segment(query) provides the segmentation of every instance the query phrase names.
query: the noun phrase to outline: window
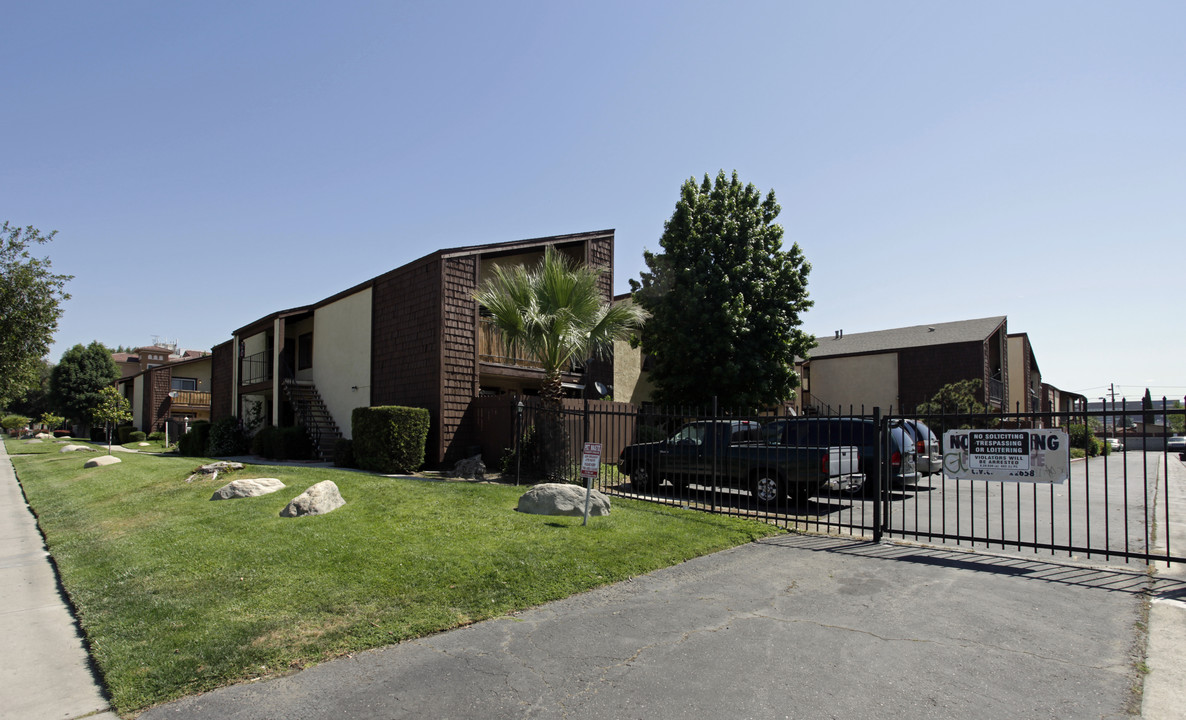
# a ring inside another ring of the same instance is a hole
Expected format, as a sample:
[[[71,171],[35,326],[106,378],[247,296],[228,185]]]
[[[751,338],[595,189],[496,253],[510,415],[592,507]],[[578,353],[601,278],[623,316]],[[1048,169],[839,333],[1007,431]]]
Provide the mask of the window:
[[[297,360],[297,370],[310,369],[313,364],[313,332],[303,334],[298,337]]]
[[[197,388],[197,382],[195,378],[173,377],[171,380],[171,389],[181,391],[195,391]]]

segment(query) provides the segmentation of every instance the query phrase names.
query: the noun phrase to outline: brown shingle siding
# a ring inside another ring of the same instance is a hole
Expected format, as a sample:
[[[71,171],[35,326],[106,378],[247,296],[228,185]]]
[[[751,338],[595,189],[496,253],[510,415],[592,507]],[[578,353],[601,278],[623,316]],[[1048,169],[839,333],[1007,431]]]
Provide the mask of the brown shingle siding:
[[[211,383],[212,387],[211,402],[211,422],[230,417],[234,414],[232,405],[233,363],[233,341],[228,341],[213,348],[211,372]]]
[[[918,404],[928,401],[946,384],[968,379],[968,369],[985,366],[983,345],[979,341],[927,347],[907,348],[899,349],[899,395],[903,412],[915,412]]]

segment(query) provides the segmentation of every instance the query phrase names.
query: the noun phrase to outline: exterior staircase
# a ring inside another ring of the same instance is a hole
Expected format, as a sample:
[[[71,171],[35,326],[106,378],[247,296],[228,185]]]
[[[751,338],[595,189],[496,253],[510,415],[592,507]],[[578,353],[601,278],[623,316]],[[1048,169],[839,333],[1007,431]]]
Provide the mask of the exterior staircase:
[[[304,426],[313,443],[314,449],[320,459],[327,461],[333,461],[335,442],[343,436],[312,382],[287,379],[282,382],[286,395],[293,408],[298,423]]]

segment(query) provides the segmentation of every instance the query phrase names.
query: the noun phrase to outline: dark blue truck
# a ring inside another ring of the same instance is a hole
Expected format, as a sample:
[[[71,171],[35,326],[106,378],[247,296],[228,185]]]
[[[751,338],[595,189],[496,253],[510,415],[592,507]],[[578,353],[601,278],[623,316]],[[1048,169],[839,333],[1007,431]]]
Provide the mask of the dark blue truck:
[[[655,490],[665,480],[677,488],[692,484],[710,487],[727,487],[748,490],[759,505],[765,507],[780,505],[789,497],[798,503],[815,494],[829,482],[860,485],[858,451],[855,447],[831,446],[790,446],[768,442],[764,437],[761,423],[748,420],[690,421],[664,441],[630,445],[623,450],[618,460],[619,470],[630,477],[633,490],[640,492]]]

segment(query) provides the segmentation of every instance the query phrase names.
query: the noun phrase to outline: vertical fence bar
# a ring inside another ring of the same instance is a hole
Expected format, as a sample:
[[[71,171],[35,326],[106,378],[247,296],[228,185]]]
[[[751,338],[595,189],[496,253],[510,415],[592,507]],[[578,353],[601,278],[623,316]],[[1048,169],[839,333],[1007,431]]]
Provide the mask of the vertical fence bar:
[[[881,417],[880,407],[873,407],[873,424],[876,441],[876,464],[878,471],[875,476],[874,493],[873,522],[874,542],[881,542],[884,530],[882,520],[881,498],[884,470],[889,460],[885,455],[883,437],[885,431]]]

